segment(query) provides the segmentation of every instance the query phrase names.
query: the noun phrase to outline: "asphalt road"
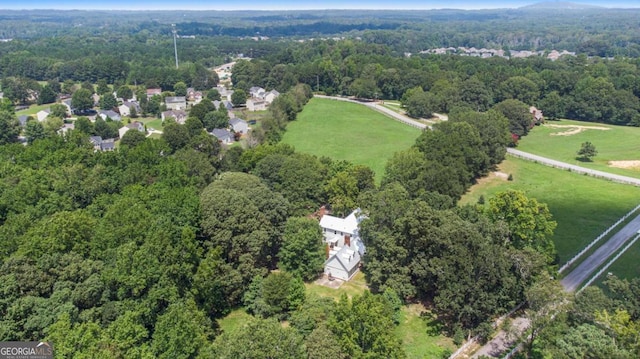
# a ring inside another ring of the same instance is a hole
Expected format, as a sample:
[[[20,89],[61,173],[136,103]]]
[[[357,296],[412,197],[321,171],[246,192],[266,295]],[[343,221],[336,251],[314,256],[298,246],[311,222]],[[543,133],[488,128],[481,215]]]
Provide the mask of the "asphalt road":
[[[605,243],[600,246],[594,253],[587,258],[577,267],[562,279],[561,283],[567,291],[572,292],[578,289],[580,285],[584,282],[619,249],[640,230],[640,214],[614,235]]]

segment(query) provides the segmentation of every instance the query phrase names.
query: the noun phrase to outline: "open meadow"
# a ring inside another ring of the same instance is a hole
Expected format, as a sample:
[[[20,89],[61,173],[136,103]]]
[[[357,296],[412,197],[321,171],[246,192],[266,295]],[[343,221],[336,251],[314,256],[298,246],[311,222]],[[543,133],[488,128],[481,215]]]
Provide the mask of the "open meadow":
[[[496,192],[512,189],[524,191],[527,196],[535,198],[540,202],[546,203],[558,224],[554,236],[554,240],[558,254],[560,264],[564,263],[617,220],[640,203],[640,188],[616,183],[542,165],[508,156],[506,160],[499,166],[499,173],[480,180],[461,200],[461,204],[476,203],[481,195],[487,200]],[[640,268],[636,266],[623,274],[627,277],[640,275]],[[514,181],[507,181],[507,174],[512,174]],[[636,252],[639,256],[635,258],[636,264],[640,259],[640,253]]]
[[[561,161],[602,171],[633,177],[640,178],[640,128],[635,127],[606,125],[594,123],[565,120],[559,121],[548,121],[544,125],[533,128],[528,135],[519,142],[518,149],[527,152]],[[588,141],[596,147],[598,152],[591,162],[580,161],[576,159],[576,153],[581,148],[581,144]]]
[[[322,156],[326,156],[336,160],[345,160],[370,167],[376,174],[378,183],[382,177],[387,160],[396,152],[409,148],[420,134],[420,130],[400,123],[364,106],[357,104],[333,100],[312,98],[295,121],[288,124],[282,141],[295,147],[297,151]]]

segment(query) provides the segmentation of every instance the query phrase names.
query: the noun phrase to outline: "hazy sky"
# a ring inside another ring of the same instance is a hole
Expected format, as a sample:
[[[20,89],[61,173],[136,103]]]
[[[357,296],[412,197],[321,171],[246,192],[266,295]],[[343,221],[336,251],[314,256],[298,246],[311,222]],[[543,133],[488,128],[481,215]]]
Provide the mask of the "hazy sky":
[[[103,1],[81,0],[0,0],[0,9],[112,9],[135,10],[167,10],[171,9],[192,10],[244,10],[248,9],[263,10],[331,9],[436,9],[445,8],[468,9],[513,8],[538,2],[537,0],[482,0],[478,1],[466,0],[452,0],[448,1],[440,0],[429,1],[407,0],[378,0],[356,1],[352,0],[340,1],[336,0],[320,1],[306,0],[308,1],[292,0],[268,1],[247,0],[225,1],[214,0],[212,1],[180,0],[117,0]],[[608,7],[640,7],[640,1],[622,0],[578,0],[577,3],[598,5]]]

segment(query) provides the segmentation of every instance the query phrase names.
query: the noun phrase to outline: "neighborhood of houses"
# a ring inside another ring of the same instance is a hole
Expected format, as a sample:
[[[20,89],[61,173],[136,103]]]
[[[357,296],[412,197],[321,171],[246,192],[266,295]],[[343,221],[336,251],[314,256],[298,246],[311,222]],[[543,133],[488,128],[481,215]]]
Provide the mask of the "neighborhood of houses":
[[[148,136],[154,133],[163,133],[153,128],[147,129],[144,123],[132,119],[143,112],[138,100],[134,94],[131,99],[116,98],[119,105],[111,109],[93,112],[86,117],[94,123],[97,118],[124,123],[117,132],[121,139],[128,130],[136,130],[144,133]],[[229,118],[228,127],[214,129],[208,133],[215,137],[223,144],[230,144],[250,131],[249,123],[243,119],[238,117],[238,113],[230,101],[233,91],[220,84],[215,88],[222,99],[211,101],[217,110],[222,106],[228,110]],[[204,97],[202,92],[189,87],[185,96],[165,96],[163,103],[166,110],[161,112],[160,117],[163,122],[171,118],[179,124],[184,124],[188,117],[189,109],[200,102],[209,100]],[[280,94],[275,90],[268,91],[260,87],[252,87],[249,92],[249,96],[246,102],[246,111],[264,111]],[[59,132],[63,133],[74,128],[74,116],[76,112],[72,105],[71,97],[61,98],[60,104],[66,107],[66,120],[64,125]],[[96,151],[111,151],[115,149],[116,138],[104,139],[99,136],[92,136],[90,140]],[[41,123],[51,115],[51,107],[38,111],[33,118]],[[158,88],[151,88],[146,90],[146,95],[148,99],[154,96],[162,96],[162,90]],[[25,127],[29,116],[23,115],[18,118],[21,127]],[[98,106],[100,95],[93,94],[94,106]],[[113,96],[118,96],[114,91]],[[251,121],[252,125],[256,121]]]
[[[478,49],[474,47],[449,47],[445,48],[439,48],[423,50],[418,53],[423,54],[436,54],[438,55],[453,54],[461,56],[465,56],[486,58],[495,57],[500,57],[508,59],[513,58],[523,58],[535,56],[543,56],[554,61],[563,56],[576,56],[576,52],[571,52],[564,50],[560,52],[556,50],[546,51],[529,51],[525,50],[521,51],[513,50],[507,51],[500,49],[490,49],[482,48]],[[405,53],[405,57],[410,57],[412,53]]]

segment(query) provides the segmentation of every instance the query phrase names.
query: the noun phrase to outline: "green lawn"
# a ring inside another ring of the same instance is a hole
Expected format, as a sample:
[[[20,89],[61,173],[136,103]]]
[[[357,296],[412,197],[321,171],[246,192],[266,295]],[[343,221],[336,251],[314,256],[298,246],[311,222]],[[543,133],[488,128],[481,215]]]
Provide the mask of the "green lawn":
[[[218,320],[219,325],[221,330],[225,332],[231,333],[248,321],[252,316],[246,312],[244,308],[239,308],[232,311],[226,316]]]
[[[56,103],[52,103],[50,104],[36,105],[32,105],[27,109],[15,112],[17,116],[24,115],[34,115],[38,112],[45,109],[49,108]]]
[[[145,118],[142,118],[134,119],[143,123],[147,126],[147,129],[152,128],[156,130],[162,131],[163,129],[163,124],[162,119],[160,119],[153,117],[149,117]]]
[[[493,176],[481,180],[462,198],[461,203],[476,203],[481,194],[487,199],[496,192],[511,189],[523,190],[530,197],[536,198],[540,202],[547,203],[558,225],[555,231],[554,240],[561,265],[565,262],[631,209],[640,203],[640,188],[615,183],[541,165],[509,157],[500,166],[500,171],[513,175],[513,181],[508,181],[504,178]],[[636,275],[640,275],[640,269],[637,265],[629,270]],[[634,262],[640,261],[639,253]]]
[[[330,297],[336,300],[339,300],[342,294],[346,294],[350,298],[356,295],[360,295],[368,288],[364,276],[363,272],[358,272],[351,280],[342,284],[339,288],[335,289],[313,283],[305,283],[308,295],[313,294],[324,297]]]
[[[420,130],[400,123],[362,105],[332,100],[315,98],[310,100],[296,120],[288,124],[282,141],[295,147],[296,151],[313,154],[319,156],[325,156],[338,160],[346,160],[356,164],[366,165],[375,171],[377,180],[381,180],[387,160],[396,152],[409,148],[420,134]]]
[[[426,312],[423,306],[416,304],[411,304],[402,308],[400,323],[396,328],[396,334],[402,339],[404,348],[408,358],[412,359],[433,358],[441,358],[444,351],[447,349],[454,351],[455,347],[451,339],[440,334],[439,326],[433,321],[430,315],[424,315]]]
[[[635,127],[604,125],[596,123],[563,120],[561,121],[548,121],[546,125],[535,127],[526,137],[522,138],[518,146],[519,150],[594,169],[628,176],[640,178],[640,168],[632,169],[622,169],[609,166],[609,161],[640,160],[640,128]],[[594,144],[599,154],[593,158],[593,162],[583,162],[576,160],[576,154],[582,143],[589,141]],[[588,129],[581,132],[569,135],[553,135],[555,134],[570,131],[570,127],[555,128],[550,126],[572,126],[577,126],[607,128],[609,130]]]
[[[640,261],[640,239],[632,246],[615,262],[608,269],[598,280],[599,281],[605,280],[607,272],[611,272],[620,278],[625,278],[630,280],[639,276],[640,276],[640,269],[638,265]]]

